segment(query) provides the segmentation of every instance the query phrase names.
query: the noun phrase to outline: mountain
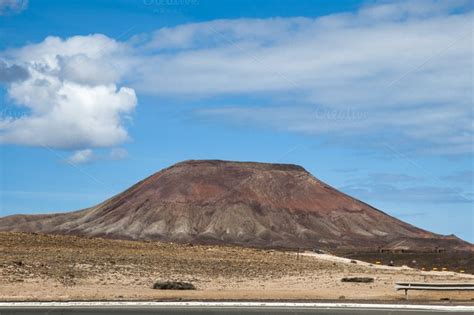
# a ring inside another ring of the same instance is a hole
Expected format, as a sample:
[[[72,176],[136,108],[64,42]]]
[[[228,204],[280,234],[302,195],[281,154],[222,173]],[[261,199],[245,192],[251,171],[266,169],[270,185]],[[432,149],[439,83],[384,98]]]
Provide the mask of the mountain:
[[[341,192],[314,177],[303,168],[296,165],[210,160],[180,162],[160,171],[136,184],[127,190],[96,206],[75,212],[43,215],[16,215],[0,218],[0,231],[13,231],[66,234],[132,239],[156,240],[191,243],[228,244],[263,247],[310,248],[375,248],[395,246],[404,246],[408,249],[422,249],[440,247],[455,249],[473,249],[473,245],[452,236],[442,236],[414,227]]]

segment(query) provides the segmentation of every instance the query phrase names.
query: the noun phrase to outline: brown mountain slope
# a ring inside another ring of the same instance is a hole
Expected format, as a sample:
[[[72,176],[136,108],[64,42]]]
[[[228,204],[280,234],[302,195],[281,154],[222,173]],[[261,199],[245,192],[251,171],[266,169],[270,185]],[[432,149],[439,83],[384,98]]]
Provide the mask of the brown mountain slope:
[[[441,245],[459,249],[473,249],[472,245],[457,238],[437,235],[417,228],[394,218],[362,202],[340,192],[317,179],[300,166],[293,165],[209,160],[182,162],[161,171],[136,184],[124,192],[92,208],[69,213],[44,215],[16,215],[0,219],[0,231],[15,231],[70,234],[135,239],[154,239],[168,241],[206,243],[224,243],[251,246],[273,247],[330,248],[373,248],[395,244],[409,244],[409,249],[434,248]]]

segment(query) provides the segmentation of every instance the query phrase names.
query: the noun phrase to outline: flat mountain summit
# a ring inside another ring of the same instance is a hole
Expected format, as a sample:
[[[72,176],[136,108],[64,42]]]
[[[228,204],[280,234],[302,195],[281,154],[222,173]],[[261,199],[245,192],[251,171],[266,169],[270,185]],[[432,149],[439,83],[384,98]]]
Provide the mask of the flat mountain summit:
[[[433,249],[437,247],[472,250],[473,245],[453,236],[442,236],[412,226],[345,194],[317,179],[302,167],[297,165],[211,160],[191,160],[179,163],[158,172],[134,185],[125,191],[96,206],[75,212],[43,215],[16,215],[0,218],[0,231],[13,231],[78,235],[128,239],[155,240],[189,243],[220,244],[230,244],[271,248],[281,247],[290,248],[381,248],[400,247],[410,249]]]

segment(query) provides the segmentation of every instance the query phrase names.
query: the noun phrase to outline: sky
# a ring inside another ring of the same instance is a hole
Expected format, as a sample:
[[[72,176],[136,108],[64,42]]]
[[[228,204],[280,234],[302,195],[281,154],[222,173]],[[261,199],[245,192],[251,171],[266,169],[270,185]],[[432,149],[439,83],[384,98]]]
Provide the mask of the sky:
[[[0,0],[0,215],[72,211],[95,205],[165,167],[187,159],[215,159],[299,164],[323,181],[404,221],[440,234],[453,234],[474,243],[473,174],[473,27],[473,1],[299,1],[113,0],[54,1],[50,0]]]

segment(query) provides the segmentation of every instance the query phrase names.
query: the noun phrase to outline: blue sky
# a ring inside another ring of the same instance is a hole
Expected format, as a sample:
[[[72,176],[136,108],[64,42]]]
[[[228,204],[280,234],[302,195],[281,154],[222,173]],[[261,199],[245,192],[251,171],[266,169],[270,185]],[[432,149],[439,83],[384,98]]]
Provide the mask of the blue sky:
[[[473,66],[472,1],[215,1],[193,0],[91,1],[28,1],[0,0],[0,162],[0,215],[76,210],[99,203],[162,168],[186,159],[220,159],[301,164],[316,177],[400,219],[441,234],[454,234],[474,242],[472,135]]]

